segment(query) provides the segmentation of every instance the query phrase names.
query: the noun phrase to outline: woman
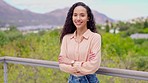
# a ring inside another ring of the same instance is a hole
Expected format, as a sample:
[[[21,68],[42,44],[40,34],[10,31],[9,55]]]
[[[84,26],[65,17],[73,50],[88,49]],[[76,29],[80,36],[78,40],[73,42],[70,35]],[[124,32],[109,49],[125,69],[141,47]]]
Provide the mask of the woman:
[[[63,30],[62,31],[60,39],[61,43],[61,51],[59,55],[59,66],[61,70],[65,72],[70,73],[70,76],[68,80],[68,83],[99,83],[99,81],[96,76],[95,72],[99,69],[101,61],[101,36],[97,33],[93,14],[92,13],[90,8],[82,2],[77,2],[70,8],[68,13],[66,19]]]

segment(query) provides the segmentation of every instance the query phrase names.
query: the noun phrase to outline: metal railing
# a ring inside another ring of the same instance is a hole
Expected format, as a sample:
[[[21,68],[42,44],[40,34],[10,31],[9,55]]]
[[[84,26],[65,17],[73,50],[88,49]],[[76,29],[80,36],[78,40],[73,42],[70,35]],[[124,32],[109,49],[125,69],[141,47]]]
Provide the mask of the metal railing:
[[[3,62],[4,70],[4,83],[7,83],[7,69],[8,71],[7,66],[8,63],[19,64],[34,66],[40,66],[44,67],[53,68],[59,69],[59,67],[58,62],[43,60],[32,59],[24,58],[10,57],[4,56],[6,57],[0,57],[0,63]],[[148,72],[140,71],[130,70],[124,69],[110,68],[104,67],[100,67],[98,71],[95,73],[100,74],[112,76],[115,76],[125,78],[129,78],[143,80],[148,80]]]

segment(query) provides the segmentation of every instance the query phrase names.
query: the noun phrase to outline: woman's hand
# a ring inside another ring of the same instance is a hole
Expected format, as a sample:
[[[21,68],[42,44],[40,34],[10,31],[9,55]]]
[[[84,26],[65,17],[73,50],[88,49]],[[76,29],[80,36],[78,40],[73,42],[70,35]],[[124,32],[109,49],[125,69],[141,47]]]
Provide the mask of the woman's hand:
[[[74,60],[68,59],[68,58],[63,56],[59,56],[59,60],[58,58],[60,64],[64,64],[71,65],[71,62]]]

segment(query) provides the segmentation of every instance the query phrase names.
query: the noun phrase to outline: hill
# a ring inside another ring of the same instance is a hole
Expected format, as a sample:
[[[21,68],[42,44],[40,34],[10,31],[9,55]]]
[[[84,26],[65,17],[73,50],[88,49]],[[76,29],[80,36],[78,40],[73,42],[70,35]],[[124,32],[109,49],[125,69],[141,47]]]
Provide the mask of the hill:
[[[0,0],[0,26],[11,25],[20,26],[39,25],[63,25],[64,22],[66,17],[66,13],[67,13],[69,8],[57,9],[53,11],[42,14],[32,12],[28,10],[21,10],[14,7],[10,5],[2,0]],[[96,20],[96,23],[101,24],[105,23],[105,22],[107,19],[111,21],[112,21],[114,20],[110,18],[105,15],[94,10],[93,9],[94,16]]]

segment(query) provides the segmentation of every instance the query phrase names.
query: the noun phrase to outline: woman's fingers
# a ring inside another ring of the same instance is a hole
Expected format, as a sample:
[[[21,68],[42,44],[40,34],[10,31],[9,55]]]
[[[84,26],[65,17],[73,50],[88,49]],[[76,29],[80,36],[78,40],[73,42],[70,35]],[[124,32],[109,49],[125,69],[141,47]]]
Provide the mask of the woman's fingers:
[[[62,64],[62,56],[59,56],[58,60],[60,64],[61,62]]]
[[[89,60],[91,60],[95,58],[96,57],[95,53],[91,53],[89,56]]]

